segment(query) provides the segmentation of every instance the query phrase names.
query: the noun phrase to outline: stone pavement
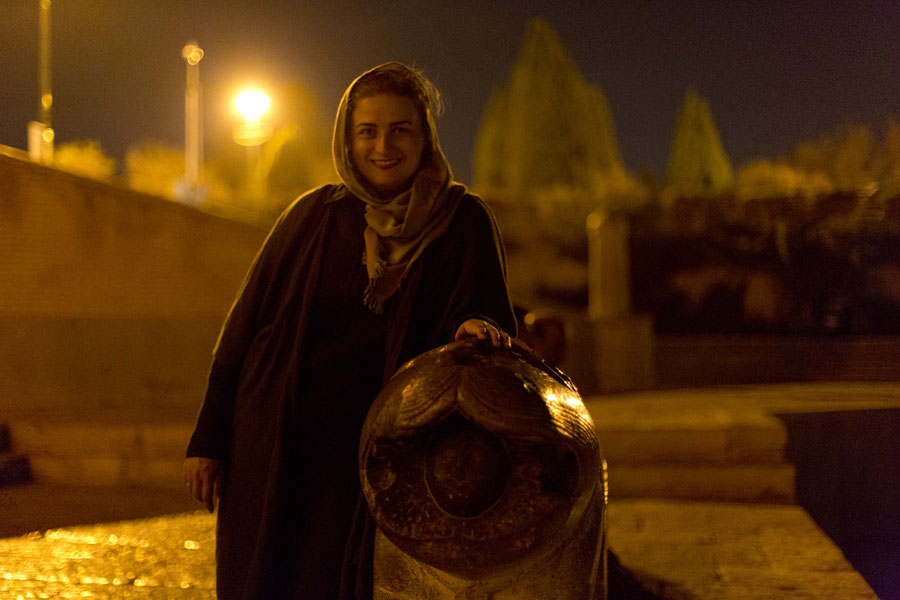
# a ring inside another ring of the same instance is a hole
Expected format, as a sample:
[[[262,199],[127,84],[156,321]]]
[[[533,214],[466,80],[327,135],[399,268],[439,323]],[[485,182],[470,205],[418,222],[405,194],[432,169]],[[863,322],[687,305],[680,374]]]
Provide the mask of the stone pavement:
[[[859,573],[854,570],[840,551],[816,525],[802,508],[795,506],[663,501],[657,500],[629,500],[611,503],[609,514],[609,540],[620,561],[646,588],[664,598],[675,600],[699,599],[736,600],[802,599],[869,600],[878,598]]]
[[[877,597],[800,507],[642,500],[612,502],[609,514],[609,539],[620,560],[648,590],[662,598],[736,600],[809,599],[873,600]],[[169,599],[214,599],[214,517],[200,510],[189,513],[136,520],[59,528],[0,540],[0,599],[30,598]]]
[[[203,512],[185,514],[130,521],[54,529],[15,538],[0,539],[0,598],[14,600],[30,598],[164,599],[176,600],[215,599],[214,552],[214,517]]]
[[[622,562],[644,585],[668,599],[876,599],[872,590],[804,510],[785,497],[785,429],[775,414],[900,407],[900,384],[818,384],[735,387],[724,389],[653,392],[586,399],[611,466],[610,543]],[[213,519],[183,499],[178,468],[189,419],[185,423],[111,415],[79,429],[72,420],[24,414],[9,416],[14,444],[35,456],[39,485],[0,490],[0,538],[0,551],[0,598],[213,598]],[[656,500],[636,486],[627,494],[615,493],[656,476]],[[755,504],[729,502],[734,486],[743,486]],[[60,488],[74,481],[120,487]],[[134,487],[140,474],[150,474],[149,488]],[[689,489],[675,485],[684,478],[693,481]],[[116,456],[107,456],[107,443],[116,446]],[[167,513],[177,514],[145,520],[132,519]],[[162,491],[159,481],[177,481]],[[42,533],[20,534],[65,526]],[[767,494],[780,504],[766,503]],[[69,527],[73,523],[104,523]],[[57,477],[71,481],[45,481]],[[82,454],[65,454],[73,448]]]

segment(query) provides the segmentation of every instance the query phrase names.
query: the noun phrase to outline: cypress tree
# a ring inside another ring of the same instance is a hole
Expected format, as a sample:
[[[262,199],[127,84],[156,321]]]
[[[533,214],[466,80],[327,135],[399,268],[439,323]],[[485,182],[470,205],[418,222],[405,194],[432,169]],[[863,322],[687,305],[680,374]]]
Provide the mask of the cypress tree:
[[[677,117],[674,137],[669,156],[667,175],[668,184],[681,193],[703,195],[715,195],[732,186],[734,182],[734,177],[732,167],[725,153],[708,104],[697,92],[689,88],[686,92]]]
[[[602,89],[586,82],[556,33],[549,24],[539,19],[531,22],[526,31],[517,60],[504,85],[494,91],[483,115],[475,146],[473,171],[475,186],[500,188],[513,192],[532,192],[540,188],[564,186],[576,189],[591,189],[600,175],[624,176],[624,169],[616,143],[610,109]]]

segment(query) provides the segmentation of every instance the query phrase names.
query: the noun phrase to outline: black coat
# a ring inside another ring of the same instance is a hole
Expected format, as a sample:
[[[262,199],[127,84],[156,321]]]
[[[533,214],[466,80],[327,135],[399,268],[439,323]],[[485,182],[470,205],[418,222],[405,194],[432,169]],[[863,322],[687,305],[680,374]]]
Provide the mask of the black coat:
[[[359,434],[368,408],[383,383],[407,360],[452,340],[457,327],[469,317],[483,318],[514,335],[515,322],[506,287],[504,256],[494,218],[479,197],[464,192],[447,233],[430,244],[412,267],[400,290],[385,303],[383,316],[375,315],[363,306],[362,294],[367,278],[361,259],[363,254],[364,204],[340,185],[328,185],[301,197],[282,215],[260,251],[225,322],[215,352],[207,391],[187,454],[224,460],[226,469],[217,527],[217,575],[219,600],[238,598],[336,598],[339,585],[365,597],[371,576],[370,523],[356,503],[360,495],[356,457]],[[341,567],[346,539],[351,540],[341,583]],[[355,509],[358,517],[351,537]]]

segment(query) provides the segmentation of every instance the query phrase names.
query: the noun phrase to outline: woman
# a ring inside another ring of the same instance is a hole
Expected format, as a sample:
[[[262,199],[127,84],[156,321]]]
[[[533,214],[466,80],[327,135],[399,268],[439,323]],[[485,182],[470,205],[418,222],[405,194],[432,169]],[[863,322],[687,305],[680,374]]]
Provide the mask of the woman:
[[[516,325],[506,289],[504,257],[495,223],[484,203],[454,182],[435,130],[438,92],[420,73],[397,63],[387,63],[361,75],[345,92],[337,112],[332,153],[342,184],[324,186],[301,197],[280,217],[252,266],[217,342],[206,395],[185,460],[185,480],[192,494],[212,511],[215,498],[220,497],[217,534],[218,598],[365,598],[371,596],[371,522],[360,498],[357,462],[358,439],[368,408],[382,385],[402,363],[425,351],[457,339],[477,337],[508,348]]]

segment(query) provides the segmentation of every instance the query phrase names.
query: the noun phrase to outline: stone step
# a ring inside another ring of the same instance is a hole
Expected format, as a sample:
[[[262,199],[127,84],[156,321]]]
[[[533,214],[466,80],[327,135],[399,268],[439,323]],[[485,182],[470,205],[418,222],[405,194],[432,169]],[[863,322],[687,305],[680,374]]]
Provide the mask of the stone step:
[[[795,468],[790,464],[772,465],[725,465],[691,464],[627,465],[621,467],[611,463],[608,469],[610,497],[614,499],[648,499],[785,504],[796,504],[795,479]]]
[[[587,398],[585,403],[591,415],[608,466],[611,498],[652,498],[678,500],[795,503],[794,467],[785,458],[787,433],[783,423],[763,410],[738,399],[716,398],[714,403],[689,395],[670,394],[649,393]]]
[[[876,594],[834,543],[800,506],[783,506],[649,500],[610,501],[608,516],[608,540],[620,563],[638,578],[642,584],[664,598],[735,600],[806,600],[811,599],[878,600]]]
[[[101,486],[132,486],[175,489],[182,487],[182,466],[186,447],[194,425],[186,422],[136,422],[127,419],[99,422],[62,422],[41,420],[11,421],[10,429],[16,442],[16,448],[28,456],[33,481],[37,483]]]

